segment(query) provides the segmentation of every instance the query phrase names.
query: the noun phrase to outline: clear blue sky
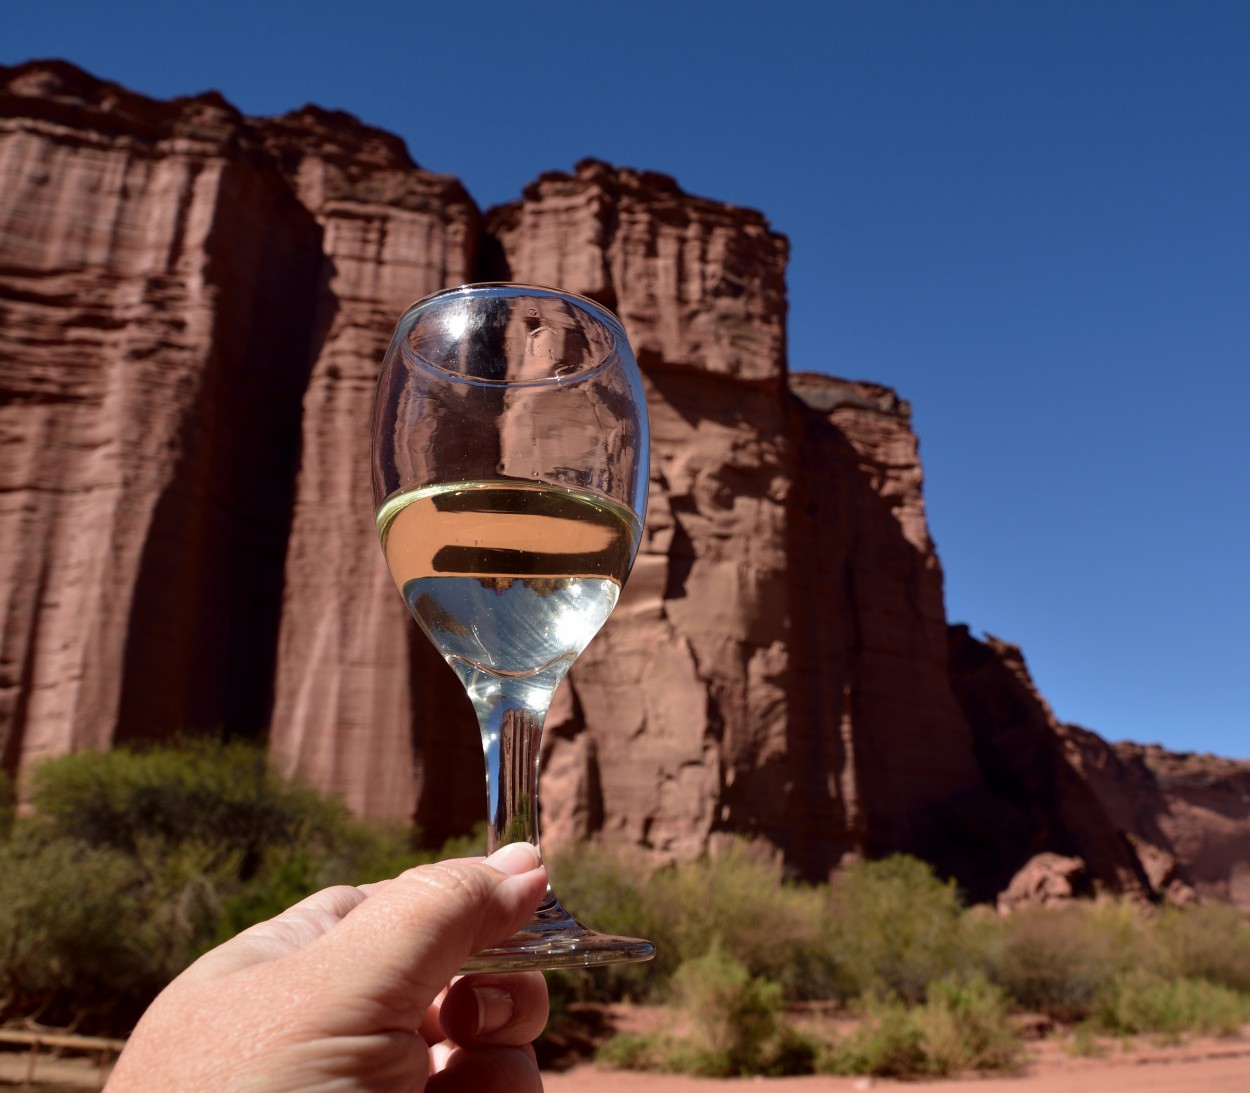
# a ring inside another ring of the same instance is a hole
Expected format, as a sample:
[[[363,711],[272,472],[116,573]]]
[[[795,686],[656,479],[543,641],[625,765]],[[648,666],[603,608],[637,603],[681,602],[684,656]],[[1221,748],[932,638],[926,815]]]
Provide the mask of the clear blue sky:
[[[400,134],[420,165],[459,176],[482,207],[514,199],[543,170],[569,170],[583,156],[672,174],[687,192],[759,209],[791,240],[789,332],[791,366],[888,383],[912,402],[924,458],[930,522],[946,572],[948,616],[1021,645],[1037,683],[1059,716],[1110,737],[1250,758],[1250,472],[1245,409],[1250,398],[1250,2],[1203,0],[736,2],[333,3],[218,0],[213,4],[8,2],[0,26],[0,62],[58,56],[155,98],[217,89],[249,115],[278,114],[312,101]]]

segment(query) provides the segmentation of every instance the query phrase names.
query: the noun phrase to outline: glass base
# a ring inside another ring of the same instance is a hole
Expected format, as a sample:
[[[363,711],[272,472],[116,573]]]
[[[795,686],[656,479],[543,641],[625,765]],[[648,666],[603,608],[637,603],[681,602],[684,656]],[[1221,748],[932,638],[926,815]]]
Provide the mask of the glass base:
[[[563,909],[550,893],[528,924],[506,941],[471,956],[461,968],[461,974],[518,970],[547,969],[644,962],[653,958],[656,950],[651,942],[643,939],[613,936],[598,933],[584,926]]]

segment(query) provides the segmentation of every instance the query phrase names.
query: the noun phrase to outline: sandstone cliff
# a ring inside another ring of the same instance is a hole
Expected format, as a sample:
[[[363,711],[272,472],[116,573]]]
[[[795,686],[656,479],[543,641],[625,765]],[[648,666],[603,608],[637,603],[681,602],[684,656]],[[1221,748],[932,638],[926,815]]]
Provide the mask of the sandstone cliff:
[[[12,771],[53,753],[221,723],[260,730],[274,662],[272,634],[278,621],[290,498],[299,452],[300,397],[307,384],[322,233],[237,111],[213,94],[175,103],[154,103],[62,64],[28,66],[5,73],[0,94],[0,363],[3,394],[2,583],[5,599],[0,654],[0,722],[6,767]]]
[[[367,493],[367,428],[377,367],[397,315],[414,299],[446,285],[500,278],[556,284],[603,301],[622,317],[645,373],[653,433],[651,505],[643,551],[617,612],[559,692],[544,741],[544,835],[625,839],[667,858],[691,858],[729,835],[754,835],[801,875],[821,878],[846,857],[906,849],[927,856],[979,898],[991,898],[1035,852],[1080,856],[1093,883],[1144,895],[1190,883],[1235,896],[1250,812],[1220,811],[1211,792],[1247,801],[1239,783],[1200,786],[1054,722],[1013,649],[946,629],[940,565],[926,526],[918,452],[906,402],[879,385],[787,371],[784,240],[756,213],[684,194],[669,177],[590,162],[536,179],[517,202],[481,214],[458,181],[419,169],[396,137],[312,106],[278,119],[247,119],[216,95],[156,103],[57,62],[0,70],[0,589],[0,756],[12,774],[55,752],[217,728],[267,739],[283,766],[373,818],[416,819],[433,840],[466,829],[483,814],[481,758],[466,698],[405,615],[376,548]],[[1151,796],[1188,800],[1198,836],[1161,818]]]

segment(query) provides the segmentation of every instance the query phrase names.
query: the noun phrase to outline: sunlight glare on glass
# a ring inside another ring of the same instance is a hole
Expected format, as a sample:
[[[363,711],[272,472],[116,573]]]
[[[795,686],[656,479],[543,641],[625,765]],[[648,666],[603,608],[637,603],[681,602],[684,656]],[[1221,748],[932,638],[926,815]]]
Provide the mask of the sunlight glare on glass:
[[[446,319],[446,329],[447,333],[452,339],[459,340],[463,335],[468,326],[469,318],[467,311],[460,311],[449,314]]]
[[[583,612],[577,602],[581,595],[581,588],[574,584],[566,590],[567,605],[556,621],[554,626],[556,642],[561,647],[579,647],[585,644],[583,637],[586,623]]]

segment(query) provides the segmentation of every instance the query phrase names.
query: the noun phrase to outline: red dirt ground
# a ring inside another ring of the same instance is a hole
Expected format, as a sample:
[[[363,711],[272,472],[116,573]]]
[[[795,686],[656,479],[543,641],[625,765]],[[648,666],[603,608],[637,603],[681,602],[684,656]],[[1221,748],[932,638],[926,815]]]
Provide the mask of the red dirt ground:
[[[1196,1040],[1184,1046],[1168,1048],[1137,1047],[1126,1051],[1115,1045],[1101,1059],[1073,1058],[1056,1045],[1040,1045],[1034,1052],[1033,1062],[1020,1077],[972,1078],[919,1082],[859,1078],[809,1077],[770,1079],[721,1080],[603,1071],[585,1064],[563,1073],[544,1073],[545,1093],[713,1093],[716,1089],[728,1093],[747,1084],[770,1093],[849,1093],[860,1090],[895,1090],[906,1093],[1095,1093],[1250,1093],[1250,1040],[1229,1041]]]

